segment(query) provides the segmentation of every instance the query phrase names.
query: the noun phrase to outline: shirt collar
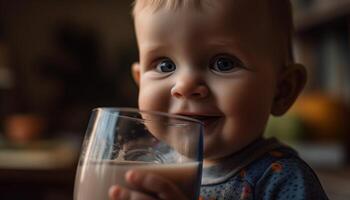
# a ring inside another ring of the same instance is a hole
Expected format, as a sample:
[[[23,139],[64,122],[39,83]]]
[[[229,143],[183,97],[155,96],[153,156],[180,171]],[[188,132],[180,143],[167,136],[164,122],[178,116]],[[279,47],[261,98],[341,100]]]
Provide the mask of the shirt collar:
[[[259,138],[247,146],[243,149],[226,158],[215,164],[208,167],[203,167],[202,178],[202,185],[208,185],[221,183],[226,181],[241,170],[241,169],[245,167],[266,153],[283,145],[274,138],[269,139]]]

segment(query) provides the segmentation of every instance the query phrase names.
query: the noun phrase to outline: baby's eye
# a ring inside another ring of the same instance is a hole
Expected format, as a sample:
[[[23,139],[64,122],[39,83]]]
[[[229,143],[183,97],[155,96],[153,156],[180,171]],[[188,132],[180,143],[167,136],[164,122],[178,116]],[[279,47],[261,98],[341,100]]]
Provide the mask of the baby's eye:
[[[156,66],[156,71],[157,71],[161,73],[169,73],[175,71],[176,67],[176,65],[169,59],[164,59],[160,61]]]
[[[236,69],[243,66],[242,62],[238,59],[234,57],[228,56],[217,56],[219,57],[215,57],[211,63],[211,69],[217,72],[223,73],[227,73],[231,72]]]

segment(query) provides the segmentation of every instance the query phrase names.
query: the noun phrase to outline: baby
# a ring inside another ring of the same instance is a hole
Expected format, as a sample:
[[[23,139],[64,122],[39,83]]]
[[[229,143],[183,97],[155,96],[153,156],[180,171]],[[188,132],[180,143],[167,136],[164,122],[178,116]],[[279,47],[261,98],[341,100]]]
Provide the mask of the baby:
[[[133,11],[140,61],[132,66],[133,77],[139,86],[139,109],[144,110],[152,110],[187,116],[201,120],[205,126],[204,143],[204,162],[200,199],[328,199],[314,172],[292,149],[279,143],[276,139],[264,139],[262,135],[270,114],[277,116],[284,114],[292,105],[306,83],[306,71],[302,65],[294,63],[291,49],[292,19],[289,0],[136,0]],[[183,193],[170,181],[156,175],[129,170],[125,178],[130,187],[114,186],[110,188],[109,195],[111,199],[142,199],[146,200],[157,199],[177,200],[186,199]]]

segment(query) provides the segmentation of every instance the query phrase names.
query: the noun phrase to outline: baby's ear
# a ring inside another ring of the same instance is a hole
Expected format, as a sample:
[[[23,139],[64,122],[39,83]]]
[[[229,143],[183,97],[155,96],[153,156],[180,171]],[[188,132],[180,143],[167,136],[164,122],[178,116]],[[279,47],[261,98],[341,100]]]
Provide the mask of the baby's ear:
[[[300,64],[292,64],[288,66],[281,72],[277,87],[277,89],[271,111],[271,115],[272,114],[276,116],[280,116],[287,112],[288,110],[293,104],[304,87],[307,79],[307,73],[304,66]]]
[[[137,62],[135,62],[133,63],[131,69],[132,67],[132,75],[134,80],[139,87],[140,77],[140,64]]]

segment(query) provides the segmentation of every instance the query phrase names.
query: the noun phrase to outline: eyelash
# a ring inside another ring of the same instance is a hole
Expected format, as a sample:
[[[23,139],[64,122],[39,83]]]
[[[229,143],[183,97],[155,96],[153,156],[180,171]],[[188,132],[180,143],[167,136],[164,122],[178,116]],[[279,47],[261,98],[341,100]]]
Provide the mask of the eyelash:
[[[216,55],[210,62],[210,69],[211,69],[216,73],[230,73],[239,69],[244,67],[242,66],[244,66],[241,60],[240,60],[236,57],[229,55]],[[221,70],[217,67],[221,67],[216,65],[219,63],[217,63],[220,59],[225,63],[220,63],[223,64],[231,64],[231,68],[227,70]]]

